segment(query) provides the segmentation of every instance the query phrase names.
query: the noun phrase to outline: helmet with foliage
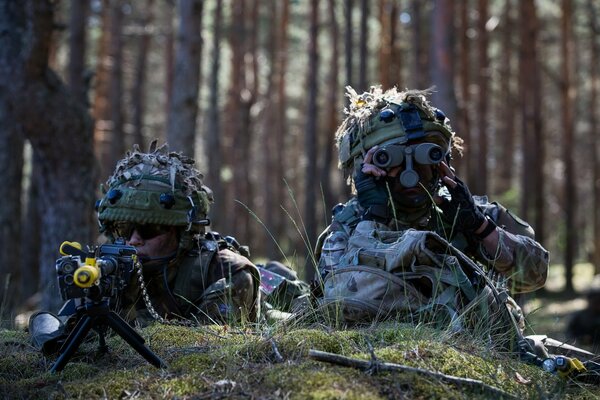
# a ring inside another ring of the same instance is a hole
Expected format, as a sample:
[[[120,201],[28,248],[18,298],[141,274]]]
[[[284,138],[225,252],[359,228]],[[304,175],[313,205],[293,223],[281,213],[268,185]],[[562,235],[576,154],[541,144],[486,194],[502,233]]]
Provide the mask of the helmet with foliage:
[[[148,153],[142,152],[136,144],[118,164],[103,188],[104,195],[97,205],[98,217],[101,232],[114,240],[119,223],[150,224],[182,227],[182,239],[204,231],[204,226],[209,223],[207,216],[209,205],[213,200],[211,190],[203,184],[203,176],[194,166],[194,160],[179,153],[169,152],[167,143],[157,149],[155,140],[151,145]]]
[[[456,137],[444,113],[428,103],[427,98],[429,92],[416,90],[398,91],[395,87],[384,92],[380,86],[371,87],[370,91],[359,94],[352,88],[348,86],[346,90],[350,103],[345,112],[347,116],[338,129],[336,135],[340,166],[346,170],[351,172],[355,164],[360,164],[366,152],[373,146],[390,143],[404,143],[417,140],[424,141],[430,141],[439,145],[449,154],[453,147],[460,151],[462,141]]]

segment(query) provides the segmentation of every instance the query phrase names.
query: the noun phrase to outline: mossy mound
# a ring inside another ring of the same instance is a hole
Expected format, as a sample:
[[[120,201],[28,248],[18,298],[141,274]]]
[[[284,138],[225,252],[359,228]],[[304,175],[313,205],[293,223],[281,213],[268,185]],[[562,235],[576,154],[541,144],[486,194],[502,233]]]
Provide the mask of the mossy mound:
[[[109,354],[98,355],[94,341],[84,344],[60,374],[47,373],[53,359],[46,358],[29,346],[27,333],[13,331],[0,331],[0,398],[62,399],[79,398],[93,399],[118,398],[224,398],[355,399],[378,399],[401,398],[409,399],[490,398],[490,393],[481,387],[447,382],[432,374],[409,372],[363,370],[312,360],[307,353],[312,349],[363,360],[375,358],[378,363],[393,363],[457,377],[474,379],[496,388],[510,396],[521,399],[554,398],[574,399],[600,397],[600,387],[567,385],[558,377],[544,372],[540,369],[520,362],[510,355],[498,353],[468,338],[455,336],[422,326],[416,327],[407,324],[387,323],[363,328],[345,329],[294,327],[261,327],[253,331],[214,326],[194,328],[154,325],[140,331],[148,346],[170,366],[166,369],[155,369],[117,335],[107,339]]]

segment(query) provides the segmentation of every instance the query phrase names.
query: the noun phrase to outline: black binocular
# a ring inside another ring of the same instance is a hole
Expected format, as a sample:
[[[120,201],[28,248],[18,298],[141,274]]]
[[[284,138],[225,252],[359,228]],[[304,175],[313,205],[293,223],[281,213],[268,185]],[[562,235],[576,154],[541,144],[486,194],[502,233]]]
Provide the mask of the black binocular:
[[[397,144],[387,145],[377,149],[373,155],[372,163],[379,168],[390,168],[402,165],[406,159],[413,158],[418,164],[438,164],[444,159],[445,153],[440,146],[432,143],[423,143],[409,146]]]

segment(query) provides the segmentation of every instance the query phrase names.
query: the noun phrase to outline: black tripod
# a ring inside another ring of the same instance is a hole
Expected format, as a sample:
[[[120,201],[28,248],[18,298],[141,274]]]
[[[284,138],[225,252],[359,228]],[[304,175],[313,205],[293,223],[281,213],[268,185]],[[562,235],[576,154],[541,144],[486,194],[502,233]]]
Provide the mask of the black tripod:
[[[167,368],[166,364],[144,344],[144,339],[116,313],[110,309],[106,302],[86,304],[83,311],[78,311],[82,314],[75,327],[69,335],[59,351],[59,356],[50,370],[53,373],[62,370],[76,351],[91,329],[95,329],[98,333],[99,337],[99,348],[101,352],[106,352],[108,349],[106,345],[104,336],[108,327],[109,327],[120,336],[151,364],[158,368]]]

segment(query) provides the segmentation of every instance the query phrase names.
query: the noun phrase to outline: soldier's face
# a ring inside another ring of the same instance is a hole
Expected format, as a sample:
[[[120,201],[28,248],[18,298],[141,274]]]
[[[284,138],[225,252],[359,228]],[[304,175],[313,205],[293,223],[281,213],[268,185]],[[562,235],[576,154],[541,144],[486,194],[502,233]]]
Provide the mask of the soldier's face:
[[[140,257],[158,258],[168,256],[174,253],[178,247],[177,233],[174,227],[169,227],[166,231],[156,230],[157,234],[156,236],[150,237],[146,234],[140,233],[140,230],[134,228],[129,239],[127,240],[126,244],[136,247],[137,252]]]

